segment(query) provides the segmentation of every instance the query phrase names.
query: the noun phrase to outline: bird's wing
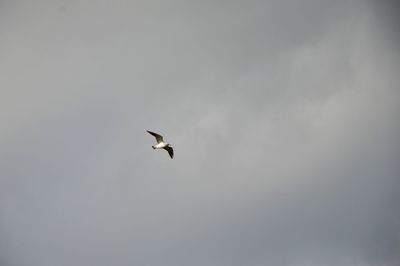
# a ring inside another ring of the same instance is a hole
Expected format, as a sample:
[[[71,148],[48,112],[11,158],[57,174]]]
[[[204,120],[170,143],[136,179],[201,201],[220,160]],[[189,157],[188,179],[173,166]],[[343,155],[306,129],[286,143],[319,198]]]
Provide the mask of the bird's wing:
[[[167,150],[171,158],[172,159],[174,155],[174,151],[172,147],[168,146],[163,149]]]
[[[156,138],[157,143],[163,142],[163,138],[162,136],[158,134],[147,130],[147,132]]]

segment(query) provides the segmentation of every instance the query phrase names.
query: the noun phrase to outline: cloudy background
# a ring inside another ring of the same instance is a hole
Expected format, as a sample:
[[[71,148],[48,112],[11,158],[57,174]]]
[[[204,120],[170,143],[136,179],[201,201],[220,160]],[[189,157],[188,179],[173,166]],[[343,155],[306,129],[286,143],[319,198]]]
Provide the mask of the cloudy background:
[[[231,1],[160,1],[22,1],[0,0],[0,266],[90,265],[197,266],[326,265],[391,266],[400,265],[400,133],[399,48],[398,7],[394,1],[343,0]],[[171,161],[165,151],[152,151],[154,139],[146,133],[147,129],[162,133],[175,148],[175,158]]]

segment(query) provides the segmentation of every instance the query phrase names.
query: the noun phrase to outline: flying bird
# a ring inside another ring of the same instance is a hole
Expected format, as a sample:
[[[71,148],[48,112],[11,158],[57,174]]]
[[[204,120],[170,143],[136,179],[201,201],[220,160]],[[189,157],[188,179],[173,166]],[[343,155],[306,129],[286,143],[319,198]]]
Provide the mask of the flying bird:
[[[153,149],[163,149],[167,150],[169,155],[170,155],[171,159],[173,158],[174,154],[173,148],[171,147],[169,143],[167,143],[164,141],[162,136],[158,134],[147,130],[147,132],[156,138],[157,144],[152,146]]]

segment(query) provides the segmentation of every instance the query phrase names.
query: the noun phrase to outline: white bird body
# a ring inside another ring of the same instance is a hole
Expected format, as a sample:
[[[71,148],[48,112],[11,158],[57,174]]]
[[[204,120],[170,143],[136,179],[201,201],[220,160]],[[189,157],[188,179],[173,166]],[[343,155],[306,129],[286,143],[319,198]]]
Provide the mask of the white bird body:
[[[158,144],[151,146],[155,149],[162,149],[168,146],[170,144],[168,144],[164,142],[159,142],[161,143],[156,143]]]
[[[147,132],[156,138],[157,144],[156,144],[151,147],[154,149],[164,149],[167,151],[171,158],[172,159],[174,155],[174,151],[170,144],[164,141],[162,136],[158,134],[147,130]]]

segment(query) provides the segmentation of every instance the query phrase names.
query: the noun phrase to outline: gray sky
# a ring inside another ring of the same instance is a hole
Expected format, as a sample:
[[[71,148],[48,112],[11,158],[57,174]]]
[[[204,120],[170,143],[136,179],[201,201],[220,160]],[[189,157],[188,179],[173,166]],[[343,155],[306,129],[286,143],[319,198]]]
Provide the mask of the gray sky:
[[[0,6],[0,265],[5,266],[87,265],[200,266],[259,266],[263,265],[312,266],[339,265],[350,266],[394,266],[400,264],[400,188],[399,171],[400,145],[399,36],[396,1],[295,0],[245,1],[3,1]],[[171,161],[165,151],[152,151],[153,138],[146,133],[147,129],[162,133],[175,149],[175,158]]]

